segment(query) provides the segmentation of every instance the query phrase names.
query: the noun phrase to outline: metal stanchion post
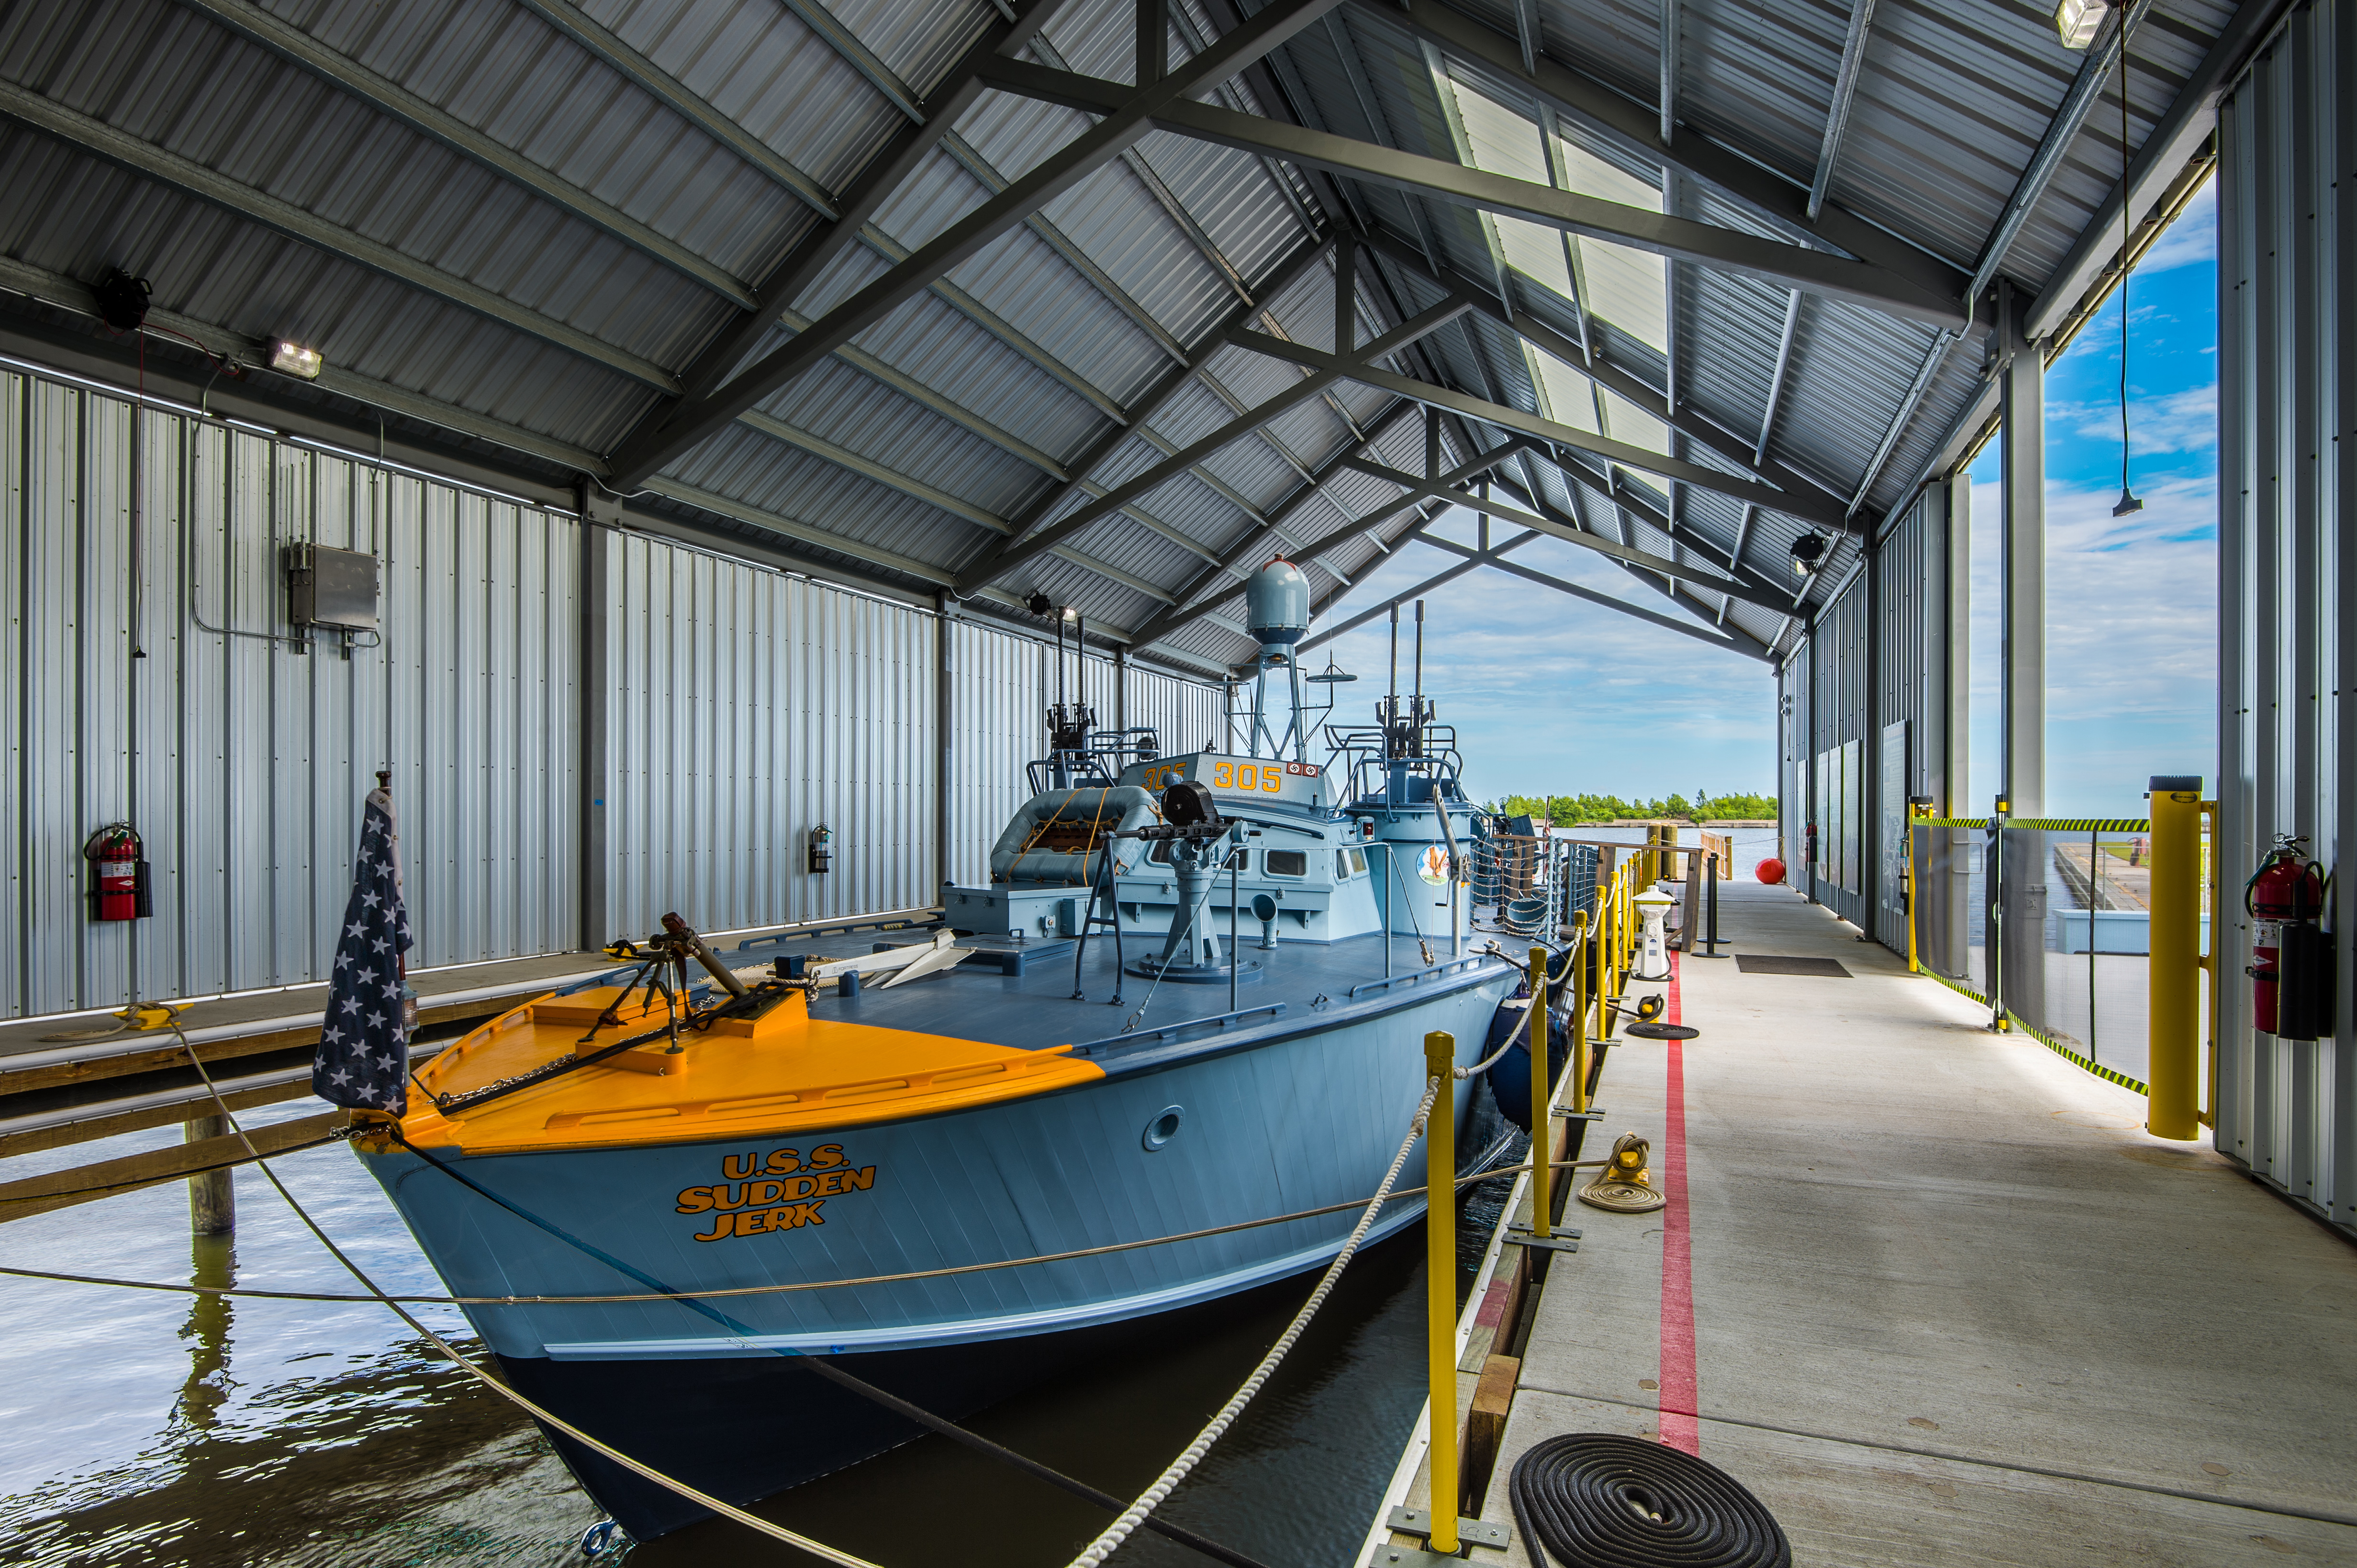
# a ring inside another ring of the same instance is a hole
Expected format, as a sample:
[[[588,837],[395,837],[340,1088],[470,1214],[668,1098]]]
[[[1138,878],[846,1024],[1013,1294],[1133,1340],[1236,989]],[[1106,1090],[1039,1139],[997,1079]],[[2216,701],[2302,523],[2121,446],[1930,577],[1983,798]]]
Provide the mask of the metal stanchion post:
[[[1430,1432],[1430,1551],[1453,1557],[1458,1552],[1458,1459],[1457,1440],[1456,1269],[1454,1182],[1454,1077],[1456,1047],[1452,1034],[1437,1030],[1425,1036],[1426,1076],[1438,1083],[1426,1124],[1426,1241],[1428,1367]]]
[[[1534,945],[1529,950],[1531,1002],[1529,1048],[1531,1066],[1531,1125],[1534,1208],[1533,1230],[1542,1240],[1551,1234],[1550,1169],[1553,1128],[1546,986],[1548,951],[1544,946]]]
[[[2189,1141],[2199,1136],[2201,829],[2201,779],[2154,777],[2150,781],[2151,858],[2148,982],[2148,1132],[2158,1137]]]

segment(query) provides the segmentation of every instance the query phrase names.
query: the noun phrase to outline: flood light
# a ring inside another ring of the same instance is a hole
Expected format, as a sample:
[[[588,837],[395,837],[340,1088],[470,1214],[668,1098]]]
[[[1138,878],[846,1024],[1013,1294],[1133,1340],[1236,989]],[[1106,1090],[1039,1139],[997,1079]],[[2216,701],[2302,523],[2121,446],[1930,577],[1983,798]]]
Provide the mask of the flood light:
[[[317,350],[281,339],[273,341],[270,346],[270,364],[272,369],[285,374],[308,381],[317,379],[323,370],[323,359]]]
[[[1824,563],[1827,553],[1827,542],[1821,534],[1808,533],[1794,541],[1792,551],[1792,562],[1794,572],[1803,576],[1813,575]]]
[[[2082,51],[2090,46],[2110,10],[2108,0],[2060,0],[2054,16],[2061,40],[2066,48]]]

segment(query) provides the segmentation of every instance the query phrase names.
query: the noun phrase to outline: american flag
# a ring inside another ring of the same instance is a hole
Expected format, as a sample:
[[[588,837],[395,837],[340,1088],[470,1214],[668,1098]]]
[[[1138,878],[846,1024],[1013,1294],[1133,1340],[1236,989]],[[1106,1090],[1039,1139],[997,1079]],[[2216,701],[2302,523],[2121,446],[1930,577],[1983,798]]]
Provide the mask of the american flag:
[[[313,1092],[331,1103],[403,1114],[406,1110],[407,1049],[404,1015],[404,955],[413,941],[403,902],[391,796],[382,788],[367,795],[355,876],[334,963],[325,1025],[314,1062]]]

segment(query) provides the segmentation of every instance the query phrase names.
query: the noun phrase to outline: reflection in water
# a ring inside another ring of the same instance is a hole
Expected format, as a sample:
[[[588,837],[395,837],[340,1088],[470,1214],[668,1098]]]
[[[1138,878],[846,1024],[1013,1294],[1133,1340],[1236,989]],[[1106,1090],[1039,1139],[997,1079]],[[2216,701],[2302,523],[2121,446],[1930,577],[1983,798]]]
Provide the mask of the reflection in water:
[[[219,1295],[191,1295],[188,1316],[178,1332],[181,1338],[191,1341],[189,1371],[172,1415],[176,1423],[200,1431],[212,1427],[218,1411],[233,1388],[228,1373],[233,1301]],[[235,1260],[233,1233],[192,1234],[190,1282],[196,1285],[226,1289],[233,1283]]]

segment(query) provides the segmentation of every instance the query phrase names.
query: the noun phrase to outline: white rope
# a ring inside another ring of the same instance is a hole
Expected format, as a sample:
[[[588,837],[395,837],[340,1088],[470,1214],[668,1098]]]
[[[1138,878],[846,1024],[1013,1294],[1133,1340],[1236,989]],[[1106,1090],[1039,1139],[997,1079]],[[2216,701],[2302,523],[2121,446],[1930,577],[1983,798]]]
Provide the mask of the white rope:
[[[653,1469],[548,1412],[466,1358],[386,1294],[328,1235],[290,1192],[253,1144],[221,1095],[199,1055],[175,1023],[172,1026],[209,1090],[219,1112],[265,1176],[298,1219],[358,1283],[459,1369],[538,1420],[637,1475],[748,1528],[844,1568],[880,1568],[877,1564],[770,1522]]]
[[[1445,1084],[1435,1077],[1428,1081],[1411,1126],[1380,1187],[1342,1248],[1294,1319],[1247,1380],[1188,1447],[1138,1498],[1071,1563],[1068,1568],[1097,1568],[1169,1495],[1234,1422],[1283,1360],[1322,1305],[1363,1240],[1388,1197]]]

